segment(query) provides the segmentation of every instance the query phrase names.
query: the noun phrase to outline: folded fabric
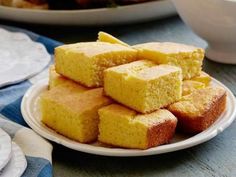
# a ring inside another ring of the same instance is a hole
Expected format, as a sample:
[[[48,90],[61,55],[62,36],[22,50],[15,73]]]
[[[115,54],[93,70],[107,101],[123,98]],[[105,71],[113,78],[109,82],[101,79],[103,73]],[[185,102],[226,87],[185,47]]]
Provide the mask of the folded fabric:
[[[0,128],[1,128],[5,131],[11,136],[12,140],[20,146],[26,157],[27,161],[27,168],[23,175],[25,177],[51,177],[52,175],[52,165],[51,161],[52,145],[34,132],[30,129],[22,126],[11,121],[3,119],[2,115],[1,117],[0,115]]]
[[[34,83],[38,81],[38,80],[47,76],[47,67],[41,73],[27,80],[17,84],[4,87],[0,89],[0,127],[4,130],[11,136],[12,140],[18,144],[22,149],[26,156],[27,162],[27,168],[23,175],[25,177],[52,177],[52,160],[51,162],[52,145],[47,141],[42,138],[29,128],[25,128],[28,126],[24,120],[21,113],[20,108],[22,98],[27,89]],[[0,27],[4,28],[7,30],[15,32],[22,32],[26,34],[33,40],[44,44],[50,54],[53,55],[54,49],[57,46],[62,44],[62,43],[40,35],[31,32],[26,30],[8,26],[0,25]]]

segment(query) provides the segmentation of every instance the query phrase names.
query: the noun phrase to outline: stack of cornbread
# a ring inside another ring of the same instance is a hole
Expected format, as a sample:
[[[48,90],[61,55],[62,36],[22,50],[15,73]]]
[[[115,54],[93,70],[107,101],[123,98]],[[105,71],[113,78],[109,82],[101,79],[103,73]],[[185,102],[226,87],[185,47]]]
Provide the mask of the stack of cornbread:
[[[224,111],[226,102],[226,93],[224,89],[210,86],[211,77],[202,71],[202,64],[204,56],[204,50],[200,48],[174,43],[157,43],[159,42],[148,43],[131,46],[123,42],[104,32],[100,32],[98,38],[98,42],[86,42],[60,46],[55,49],[55,66],[50,66],[49,90],[41,95],[41,102],[42,122],[64,136],[83,143],[89,143],[97,140],[104,143],[119,147],[130,148],[145,149],[170,142],[175,132],[176,126],[180,131],[190,133],[198,133],[208,128],[220,115]]]

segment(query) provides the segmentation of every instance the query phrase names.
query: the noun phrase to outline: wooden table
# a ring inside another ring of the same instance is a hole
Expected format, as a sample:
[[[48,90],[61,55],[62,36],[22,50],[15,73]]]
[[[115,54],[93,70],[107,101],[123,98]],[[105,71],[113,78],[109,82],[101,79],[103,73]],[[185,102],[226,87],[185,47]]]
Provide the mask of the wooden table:
[[[192,148],[175,152],[159,155],[143,157],[134,157],[124,158],[99,156],[82,153],[68,149],[59,145],[54,144],[53,159],[54,175],[57,177],[103,177],[107,176],[112,177],[236,177],[236,121],[230,127],[213,139],[207,142]],[[128,43],[133,44],[151,41],[173,41],[196,45],[202,47],[206,47],[206,43],[191,32],[191,30],[183,24],[179,17],[172,17],[163,20],[127,25],[107,27],[58,27],[34,25],[30,25],[15,23],[3,22],[6,24],[18,26],[22,27],[47,36],[66,43],[82,41],[92,41],[96,40],[97,32],[101,30],[112,34]],[[204,65],[204,70],[214,77],[222,82],[227,86],[236,94],[236,66],[220,64],[213,62],[209,60],[205,60]]]

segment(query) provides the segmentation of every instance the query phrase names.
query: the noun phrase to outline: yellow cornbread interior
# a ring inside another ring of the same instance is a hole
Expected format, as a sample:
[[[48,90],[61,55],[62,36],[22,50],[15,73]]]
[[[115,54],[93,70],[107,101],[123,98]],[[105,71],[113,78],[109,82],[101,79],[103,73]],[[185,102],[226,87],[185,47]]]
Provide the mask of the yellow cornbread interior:
[[[182,94],[183,96],[186,95],[190,94],[196,90],[199,89],[205,88],[205,84],[204,83],[192,80],[185,80],[183,81],[182,90]]]
[[[196,90],[192,93],[188,95],[182,97],[182,98],[180,101],[173,104],[169,106],[168,110],[172,111],[173,110],[176,112],[181,112],[182,115],[188,117],[192,118],[196,118],[201,116],[207,111],[210,109],[212,103],[214,103],[215,97],[216,99],[219,95],[223,95],[225,93],[224,89],[217,87],[211,88],[213,87],[207,87],[202,89]]]
[[[126,43],[125,43],[122,41],[109,34],[105,32],[100,31],[98,34],[98,41],[102,42],[106,42],[114,44],[120,44],[126,46],[130,46]]]
[[[53,65],[51,65],[49,69],[49,89],[51,89],[59,85],[63,85],[62,84],[69,86],[67,87],[76,87],[82,91],[88,90],[88,88],[84,87],[73,81],[64,77],[56,72],[55,70],[55,66]]]
[[[52,65],[49,67],[49,89],[50,89],[56,86],[64,83],[64,81],[65,83],[67,79],[57,73],[56,74],[55,67],[56,66]]]
[[[183,82],[182,89],[183,87],[182,96],[187,95],[195,91],[195,90],[204,88],[210,85],[211,79],[211,77],[206,73],[202,71],[201,71],[199,76],[194,77],[189,80],[184,80]]]
[[[137,49],[138,51],[138,55],[139,59],[146,59],[151,60],[157,63],[158,64],[168,64],[177,66],[181,68],[182,70],[184,80],[185,79],[189,79],[191,78],[199,75],[202,67],[202,63],[204,56],[204,51],[203,49],[187,45],[175,43],[166,42],[162,43],[154,42],[150,42],[152,43],[146,43],[133,46],[133,48]]]
[[[115,100],[139,112],[145,113],[153,111],[179,100],[182,94],[182,76],[181,69],[177,67],[168,65],[155,65],[153,62],[145,60],[142,60],[134,62],[107,69],[104,73],[104,89],[106,94]]]
[[[201,71],[199,76],[198,76],[191,78],[191,80],[204,83],[206,85],[204,86],[209,86],[210,83],[212,79],[211,80],[211,76],[210,76],[206,73],[202,71]]]
[[[85,143],[90,142],[96,140],[98,132],[98,109],[102,107],[111,103],[111,100],[103,96],[103,89],[101,88],[86,90],[80,89],[82,88],[75,85],[65,85],[63,84],[43,93],[40,98],[40,107],[42,115],[42,122],[56,131],[61,134],[77,141]]]
[[[99,133],[98,140],[105,143],[122,147],[144,149],[148,148],[149,142],[148,135],[148,131],[151,127],[164,122],[167,119],[176,119],[169,111],[165,110],[160,110],[153,112],[149,114],[139,114],[136,112],[123,106],[117,104],[113,104],[99,109]]]
[[[110,67],[122,64],[131,62],[137,59],[137,51],[128,47],[118,44],[112,44],[105,42],[83,42],[85,43],[80,43],[65,45],[60,46],[55,49],[55,63],[56,71],[61,74],[88,87],[97,87],[103,85],[103,70]]]

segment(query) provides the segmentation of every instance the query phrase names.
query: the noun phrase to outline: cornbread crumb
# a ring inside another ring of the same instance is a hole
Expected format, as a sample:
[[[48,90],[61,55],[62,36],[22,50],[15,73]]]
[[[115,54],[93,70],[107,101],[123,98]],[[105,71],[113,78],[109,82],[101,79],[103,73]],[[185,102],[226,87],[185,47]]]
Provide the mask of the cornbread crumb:
[[[42,115],[42,122],[59,133],[67,137],[72,139],[83,143],[87,143],[93,141],[97,139],[98,131],[98,109],[111,103],[111,100],[103,95],[103,89],[99,88],[87,90],[81,90],[77,85],[73,85],[62,84],[55,87],[50,90],[43,93],[40,98],[40,107]]]
[[[158,109],[168,105],[180,99],[182,94],[182,76],[181,69],[177,67],[168,65],[155,65],[153,62],[145,60],[141,60],[130,63],[118,66],[107,69],[104,73],[104,88],[105,94],[117,101],[139,112],[144,113],[150,112]]]
[[[206,73],[202,71],[201,71],[199,76],[198,76],[191,78],[191,80],[201,82],[205,84],[205,86],[209,86],[210,83],[212,79],[211,80],[211,76],[210,76]]]
[[[205,88],[205,83],[200,82],[192,80],[185,80],[183,81],[182,90],[182,95],[184,96],[190,94],[196,90],[196,89],[200,89]]]
[[[153,112],[149,114],[139,114],[136,112],[123,106],[117,104],[113,104],[99,109],[99,133],[98,140],[105,143],[121,147],[130,148],[145,149],[167,143],[170,141],[174,134],[177,122],[177,120],[175,116],[167,110],[163,109]]]
[[[85,43],[80,43],[65,45],[60,46],[55,49],[55,65],[56,71],[64,76],[69,78],[84,85],[88,87],[98,87],[103,85],[103,71],[107,68],[118,65],[131,62],[137,60],[137,51],[131,48],[118,44],[113,44],[105,42],[83,42]]]
[[[170,111],[178,118],[178,128],[184,132],[193,133],[198,133],[205,130],[213,124],[225,109],[226,105],[226,92],[223,88],[213,87],[215,88],[209,87],[206,88],[197,90],[195,90],[192,94],[182,97],[181,101],[175,103],[169,106],[168,109]]]
[[[183,73],[183,78],[185,79],[189,79],[191,78],[199,75],[202,67],[202,63],[204,56],[204,51],[203,49],[192,46],[182,44],[166,42],[161,43],[155,42],[150,42],[152,43],[147,43],[135,45],[132,47],[138,50],[138,55],[139,59],[146,59],[151,60],[157,63],[158,64],[168,64],[177,66],[181,68]]]

